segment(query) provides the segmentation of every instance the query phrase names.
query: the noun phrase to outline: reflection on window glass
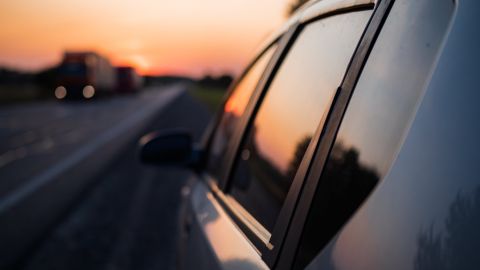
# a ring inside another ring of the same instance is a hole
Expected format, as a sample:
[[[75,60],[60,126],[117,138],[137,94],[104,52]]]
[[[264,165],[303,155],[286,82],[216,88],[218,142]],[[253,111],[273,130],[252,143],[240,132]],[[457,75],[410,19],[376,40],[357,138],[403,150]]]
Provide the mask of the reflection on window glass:
[[[355,89],[339,130],[334,147],[326,164],[320,183],[328,183],[318,189],[306,225],[296,269],[303,269],[306,265],[344,224],[367,197],[378,182],[387,174],[400,146],[403,137],[409,126],[417,105],[422,95],[430,73],[444,37],[454,8],[454,3],[450,1],[427,0],[423,1],[409,0],[396,2],[375,44]],[[352,264],[340,269],[360,268],[365,269],[407,269],[383,263],[376,267],[371,266],[372,258],[366,258],[367,265]],[[348,254],[348,261],[357,261],[351,259],[356,254]],[[352,250],[350,244],[345,249]],[[370,224],[370,218],[365,224]]]
[[[225,104],[223,114],[216,130],[212,141],[208,163],[209,170],[214,176],[218,177],[223,164],[223,159],[229,143],[241,117],[260,78],[275,50],[276,45],[272,45],[264,52],[242,78],[233,91]]]
[[[370,10],[331,17],[309,24],[301,33],[284,60],[269,89],[241,148],[233,176],[233,183],[231,187],[231,195],[268,230],[271,231],[299,165],[315,131],[328,112],[333,97],[343,77],[350,59],[369,17]]]

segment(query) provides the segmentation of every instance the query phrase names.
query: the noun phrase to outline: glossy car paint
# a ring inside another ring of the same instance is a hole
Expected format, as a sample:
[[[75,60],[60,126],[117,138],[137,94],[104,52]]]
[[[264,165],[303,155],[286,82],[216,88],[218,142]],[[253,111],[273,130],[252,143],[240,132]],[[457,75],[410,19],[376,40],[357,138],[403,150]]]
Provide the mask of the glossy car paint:
[[[407,0],[395,2],[370,54],[350,101],[325,168],[320,179],[320,185],[317,189],[306,224],[297,256],[296,269],[300,268],[326,244],[348,219],[386,174],[394,161],[399,148],[410,125],[436,62],[455,10],[455,5],[450,1],[427,0],[422,2]]]
[[[478,252],[480,245],[480,179],[478,175],[480,126],[478,119],[480,113],[478,85],[478,64],[480,60],[480,31],[477,14],[480,10],[480,3],[476,1],[455,1],[456,12],[451,24],[451,28],[417,113],[397,158],[383,180],[365,204],[344,228],[310,266],[314,269],[476,269],[480,263]]]
[[[268,269],[267,265],[262,261],[259,252],[247,241],[245,241],[245,236],[231,220],[208,187],[202,182],[198,181],[194,184],[190,198],[190,205],[192,213],[191,230],[191,237],[187,243],[187,253],[189,254],[185,263],[187,269]]]
[[[261,256],[260,252],[238,226],[232,218],[231,213],[227,213],[221,202],[226,200],[217,197],[222,196],[222,191],[214,192],[217,188],[215,184],[209,186],[205,183],[212,183],[205,174],[203,179],[197,179],[191,188],[191,195],[187,196],[187,207],[182,222],[183,223],[181,245],[181,266],[187,269],[263,269],[268,268]],[[325,0],[320,2],[315,2],[299,12],[285,24],[280,33],[273,34],[271,40],[276,40],[286,31],[303,21],[307,21],[319,16],[341,10],[345,10],[366,5],[372,5],[373,1],[369,0],[355,1],[336,1]],[[276,61],[275,56],[272,61]]]
[[[432,67],[432,79],[426,76],[426,93],[410,129],[405,128],[406,137],[401,136],[399,153],[389,160],[382,168],[382,178],[372,195],[354,217],[318,256],[309,264],[309,269],[467,269],[480,264],[475,252],[479,250],[480,204],[479,177],[476,169],[480,163],[478,155],[480,131],[478,118],[480,108],[477,104],[480,96],[476,88],[480,42],[480,28],[474,27],[480,4],[472,0],[456,1],[445,0],[456,4],[457,12],[452,19],[451,30],[439,57]],[[187,269],[263,269],[267,268],[260,252],[238,226],[221,203],[222,193],[215,184],[206,185],[212,181],[205,174],[203,179],[196,179],[188,198],[187,209],[183,221],[185,233],[182,258]],[[330,1],[326,0],[312,4],[291,19],[272,39],[277,38],[300,21],[308,21],[311,16],[333,11],[337,8],[348,8],[345,3],[359,4],[359,1]],[[405,1],[397,0],[399,6]],[[360,1],[367,4],[372,1]]]

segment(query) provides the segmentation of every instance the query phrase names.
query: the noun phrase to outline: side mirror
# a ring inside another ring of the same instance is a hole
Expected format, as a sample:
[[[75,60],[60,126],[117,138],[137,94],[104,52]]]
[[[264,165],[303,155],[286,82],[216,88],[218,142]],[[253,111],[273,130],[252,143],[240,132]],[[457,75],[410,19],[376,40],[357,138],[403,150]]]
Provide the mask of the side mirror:
[[[155,131],[143,136],[139,141],[140,151],[140,159],[144,164],[163,165],[186,166],[195,167],[199,161],[201,152],[194,145],[192,136],[189,132],[180,130],[169,130],[165,131]]]

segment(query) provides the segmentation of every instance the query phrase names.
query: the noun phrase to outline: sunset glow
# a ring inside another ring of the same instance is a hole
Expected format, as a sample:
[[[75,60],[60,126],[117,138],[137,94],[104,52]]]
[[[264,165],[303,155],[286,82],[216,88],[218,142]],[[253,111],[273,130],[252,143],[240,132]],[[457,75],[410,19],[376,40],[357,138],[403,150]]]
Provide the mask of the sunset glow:
[[[0,5],[0,65],[27,70],[38,70],[58,63],[64,50],[94,50],[109,57],[115,65],[134,65],[142,74],[181,74],[200,76],[207,73],[218,74],[226,72],[237,74],[245,66],[259,44],[279,25],[285,20],[285,11],[289,0],[235,0],[231,1],[211,0],[200,1],[194,0],[169,1],[163,0],[128,0],[124,1],[100,0],[66,1],[42,0],[31,0],[27,1],[3,1]]]

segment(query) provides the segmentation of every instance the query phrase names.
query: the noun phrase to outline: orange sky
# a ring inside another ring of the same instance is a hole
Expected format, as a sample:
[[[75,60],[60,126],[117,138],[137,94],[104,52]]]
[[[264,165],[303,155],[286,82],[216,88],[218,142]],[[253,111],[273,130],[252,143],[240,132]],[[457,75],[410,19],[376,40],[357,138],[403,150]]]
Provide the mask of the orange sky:
[[[285,20],[285,11],[289,0],[92,0],[67,1],[47,0],[5,0],[0,2],[0,65],[30,70],[35,70],[57,63],[65,49],[96,50],[109,57],[114,64],[133,64],[143,73],[169,73],[199,76],[208,73],[219,74],[225,72],[238,73],[246,64],[261,41]]]

